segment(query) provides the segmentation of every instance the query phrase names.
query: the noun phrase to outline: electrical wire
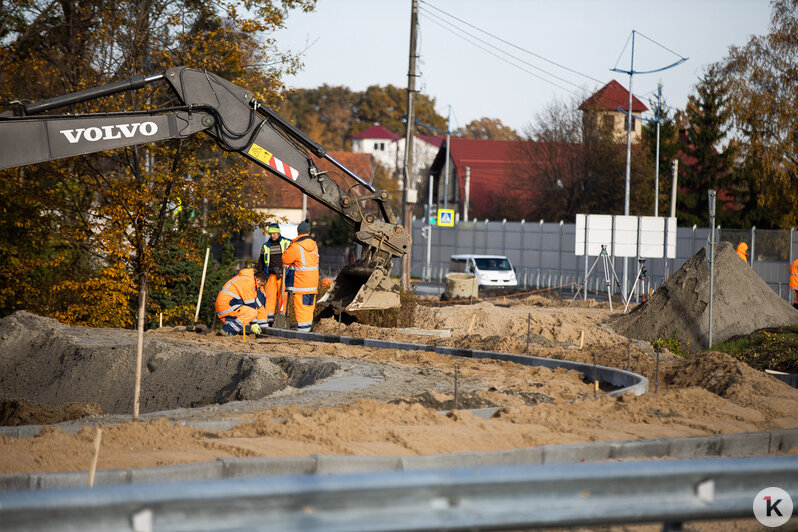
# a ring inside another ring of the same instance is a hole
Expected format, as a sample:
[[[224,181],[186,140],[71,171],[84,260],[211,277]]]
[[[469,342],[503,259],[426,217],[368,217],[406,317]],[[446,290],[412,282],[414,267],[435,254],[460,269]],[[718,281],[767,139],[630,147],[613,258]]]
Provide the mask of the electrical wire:
[[[529,74],[564,91],[577,95],[578,93],[574,91],[547,79],[517,64],[512,62],[505,58],[475,43],[462,35],[457,33],[434,19],[428,16],[427,13],[421,13],[422,16],[441,27],[441,28],[466,41],[480,49],[512,66]],[[575,86],[581,89],[577,84]]]
[[[589,75],[588,75],[549,59],[541,55],[526,49],[482,29],[439,8],[424,0],[419,0],[421,4],[426,5],[435,10],[462,23],[503,43],[560,68],[598,83],[605,83],[602,81]]]

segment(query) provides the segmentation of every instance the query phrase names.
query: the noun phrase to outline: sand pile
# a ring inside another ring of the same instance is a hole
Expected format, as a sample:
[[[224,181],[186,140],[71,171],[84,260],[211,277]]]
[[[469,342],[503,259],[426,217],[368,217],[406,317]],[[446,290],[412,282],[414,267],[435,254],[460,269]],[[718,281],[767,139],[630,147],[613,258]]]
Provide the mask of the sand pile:
[[[111,414],[126,414],[132,411],[136,356],[136,331],[119,329],[96,329],[66,326],[50,318],[44,318],[21,310],[0,320],[0,413],[4,422],[49,419],[44,411],[38,413],[10,400],[22,400],[42,408],[67,403],[95,403],[99,409]],[[179,408],[189,408],[240,400],[256,400],[291,386],[300,388],[331,375],[339,368],[337,362],[328,360],[261,356],[238,350],[212,348],[191,342],[176,342],[155,331],[148,331],[144,338],[140,408],[142,413]]]
[[[632,338],[653,342],[659,339],[678,338],[682,345],[690,350],[707,347],[709,328],[709,292],[710,278],[705,248],[701,250],[686,262],[666,283],[656,290],[649,300],[628,314],[613,320],[612,325],[618,332]],[[713,343],[722,342],[734,336],[748,334],[760,328],[782,326],[798,323],[798,311],[774,292],[761,277],[737,256],[731,244],[727,242],[721,242],[715,248],[713,319]]]

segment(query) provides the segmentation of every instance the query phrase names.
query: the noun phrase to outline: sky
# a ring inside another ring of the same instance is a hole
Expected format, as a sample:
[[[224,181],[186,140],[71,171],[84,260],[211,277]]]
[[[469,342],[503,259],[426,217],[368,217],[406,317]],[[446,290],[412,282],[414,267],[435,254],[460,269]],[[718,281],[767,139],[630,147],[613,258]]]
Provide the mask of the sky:
[[[436,111],[443,117],[451,116],[450,129],[454,130],[482,117],[495,118],[523,134],[551,104],[581,101],[613,79],[629,88],[629,70],[634,70],[632,90],[646,105],[656,96],[658,84],[662,83],[662,99],[669,107],[682,109],[706,66],[725,58],[731,45],[743,46],[752,36],[768,33],[770,8],[768,0],[440,0],[420,0],[416,89],[435,100]],[[406,88],[408,84],[411,0],[319,0],[314,13],[289,12],[286,29],[274,33],[279,49],[300,53],[305,67],[297,75],[284,78],[289,88],[314,88],[324,84],[362,91],[372,85],[393,85]],[[643,73],[672,65],[685,56],[687,61],[660,72]],[[631,51],[634,31],[634,66]]]

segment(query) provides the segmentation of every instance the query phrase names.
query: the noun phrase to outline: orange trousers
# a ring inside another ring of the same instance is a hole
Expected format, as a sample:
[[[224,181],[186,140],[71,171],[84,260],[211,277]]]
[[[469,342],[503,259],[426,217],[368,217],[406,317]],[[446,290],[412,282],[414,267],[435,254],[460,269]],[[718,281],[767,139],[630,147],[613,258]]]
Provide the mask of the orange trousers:
[[[312,325],[316,299],[316,294],[292,292],[292,302],[294,306],[294,311],[297,324],[297,330],[302,331],[309,332]]]
[[[265,288],[266,302],[264,307],[266,315],[266,319],[268,326],[272,326],[277,306],[283,280],[274,274],[270,274]],[[280,307],[280,311],[284,310],[284,303]]]

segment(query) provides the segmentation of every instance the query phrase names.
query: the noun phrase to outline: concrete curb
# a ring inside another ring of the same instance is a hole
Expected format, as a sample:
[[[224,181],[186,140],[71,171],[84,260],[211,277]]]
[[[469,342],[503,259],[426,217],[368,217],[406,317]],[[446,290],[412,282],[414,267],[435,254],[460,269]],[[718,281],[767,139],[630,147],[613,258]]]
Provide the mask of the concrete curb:
[[[290,475],[328,475],[369,472],[467,468],[484,466],[558,464],[631,459],[651,459],[662,458],[689,459],[722,457],[761,456],[798,450],[798,428],[764,432],[726,434],[631,441],[573,443],[480,453],[469,452],[416,456],[361,456],[313,455],[306,457],[276,458],[222,458],[211,462],[119,470],[99,470],[95,476],[95,485],[129,484]],[[31,473],[0,475],[0,491],[14,491],[84,487],[88,484],[88,472]]]

